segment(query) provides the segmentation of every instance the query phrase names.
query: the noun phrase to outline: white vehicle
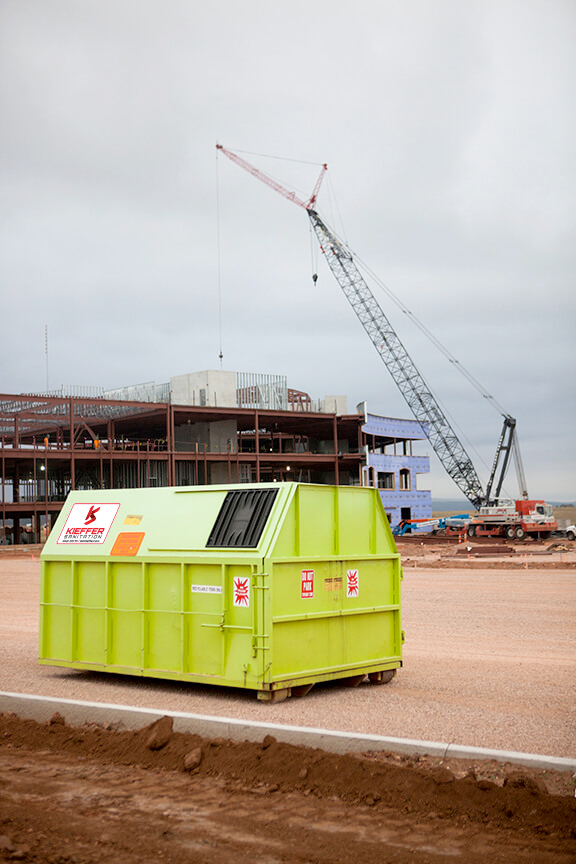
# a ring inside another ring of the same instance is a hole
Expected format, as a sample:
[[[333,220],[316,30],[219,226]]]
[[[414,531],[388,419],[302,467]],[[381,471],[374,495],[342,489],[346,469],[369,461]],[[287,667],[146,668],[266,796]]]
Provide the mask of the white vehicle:
[[[576,540],[576,525],[573,524],[566,527],[566,537],[570,540]]]
[[[536,536],[545,539],[558,528],[557,522],[554,516],[552,506],[540,500],[517,499],[519,500],[499,500],[495,504],[480,507],[479,513],[474,515],[469,524],[467,533],[469,537],[480,536],[505,536],[511,539],[520,540],[527,536]]]

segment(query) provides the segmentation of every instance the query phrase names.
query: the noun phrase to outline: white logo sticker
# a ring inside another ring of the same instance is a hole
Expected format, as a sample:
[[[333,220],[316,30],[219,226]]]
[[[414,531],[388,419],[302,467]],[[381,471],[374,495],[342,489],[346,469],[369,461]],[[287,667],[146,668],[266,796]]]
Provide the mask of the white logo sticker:
[[[80,543],[103,544],[120,506],[116,503],[103,503],[99,504],[85,503],[78,503],[73,505],[67,519],[63,529],[57,541],[58,544]]]

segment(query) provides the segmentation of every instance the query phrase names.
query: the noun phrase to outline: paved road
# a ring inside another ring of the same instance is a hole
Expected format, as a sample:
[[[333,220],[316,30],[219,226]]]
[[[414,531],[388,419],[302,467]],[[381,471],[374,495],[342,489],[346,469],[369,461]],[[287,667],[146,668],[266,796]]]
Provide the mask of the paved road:
[[[406,568],[403,586],[403,615],[406,638],[404,665],[393,683],[379,688],[365,683],[355,689],[318,685],[306,698],[273,705],[258,704],[253,694],[237,690],[42,667],[37,664],[39,560],[1,560],[0,565],[0,690],[39,694],[314,727],[429,740],[576,758],[576,574],[574,570],[446,569]]]

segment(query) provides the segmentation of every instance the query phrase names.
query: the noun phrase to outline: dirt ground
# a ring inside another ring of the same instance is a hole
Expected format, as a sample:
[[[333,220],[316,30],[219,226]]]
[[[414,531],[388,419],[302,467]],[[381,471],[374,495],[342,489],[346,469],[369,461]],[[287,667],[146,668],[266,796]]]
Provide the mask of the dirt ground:
[[[155,862],[210,864],[249,861],[258,864],[316,863],[320,864],[371,864],[462,861],[472,864],[491,862],[535,862],[563,864],[576,860],[576,798],[549,794],[542,779],[524,769],[500,765],[499,783],[477,777],[473,770],[455,775],[448,766],[389,755],[338,755],[279,743],[269,736],[261,743],[209,740],[172,732],[169,717],[135,733],[88,726],[69,729],[58,715],[42,725],[10,715],[0,715],[0,860],[61,864],[141,864]]]
[[[464,567],[469,570],[518,569],[530,570],[537,569],[553,570],[576,569],[576,542],[562,537],[552,537],[545,540],[528,537],[522,541],[511,541],[505,538],[492,537],[470,539],[466,537],[460,538],[456,536],[452,538],[430,535],[421,536],[414,534],[397,538],[397,545],[405,568],[424,566],[430,569],[454,569]]]
[[[92,725],[71,728],[57,715],[47,724],[0,714],[0,861],[23,861],[32,864],[147,864],[153,862],[208,864],[249,861],[260,864],[372,864],[461,861],[472,864],[523,862],[562,864],[576,861],[576,782],[569,772],[538,771],[511,764],[377,753],[338,755],[277,742],[269,735],[261,744],[172,733],[169,717],[137,733]],[[574,588],[576,581],[574,548],[550,551],[537,545],[477,560],[453,548],[408,544],[401,550],[405,567],[404,620],[408,636],[404,666],[395,682],[383,688],[325,689],[269,709],[244,694],[169,682],[147,682],[36,666],[38,565],[32,561],[4,562],[0,571],[0,688],[130,704],[165,705],[167,709],[381,733],[573,756],[575,672]],[[482,674],[490,665],[498,667],[498,676]]]

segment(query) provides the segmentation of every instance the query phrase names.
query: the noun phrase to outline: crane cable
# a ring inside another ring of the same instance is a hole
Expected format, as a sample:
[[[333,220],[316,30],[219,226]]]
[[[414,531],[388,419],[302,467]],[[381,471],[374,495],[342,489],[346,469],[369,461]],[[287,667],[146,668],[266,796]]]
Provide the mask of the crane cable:
[[[311,258],[312,279],[315,286],[318,278],[318,247],[311,222],[309,225],[310,250]]]
[[[357,259],[364,270],[374,279],[378,287],[385,293],[448,360],[481,394],[499,413],[503,413],[503,409],[499,410],[497,402],[474,377],[442,344],[434,335],[403,303],[361,259]],[[449,419],[452,425],[457,428],[460,435],[466,442],[469,448],[473,450],[476,456],[486,469],[490,471],[490,466],[440,398],[434,394],[442,410]]]
[[[327,181],[328,179],[328,184],[327,184],[331,214],[335,210],[342,235],[344,238],[346,247],[348,247],[348,243],[344,223],[341,214],[337,198],[332,180],[331,174],[328,174]],[[330,226],[335,223],[335,219],[331,218]]]
[[[223,355],[222,344],[222,302],[221,279],[221,260],[220,237],[220,207],[219,176],[218,149],[216,152],[216,217],[217,239],[217,273],[218,295],[218,319],[219,341],[219,353],[220,367],[222,368]]]
[[[475,377],[440,341],[394,293],[356,254],[355,258],[365,271],[398,307],[449,361],[497,411],[504,416],[508,416],[507,412]]]
[[[495,409],[503,416],[509,416],[507,412],[466,367],[463,366],[460,362],[399,298],[371,269],[350,247],[346,238],[346,234],[330,174],[328,178],[329,204],[332,214],[335,207],[344,240],[342,240],[334,230],[335,235],[339,241],[347,250],[353,258],[378,286],[398,307],[449,361]],[[332,219],[330,225],[334,225],[334,219]]]
[[[349,246],[347,242],[340,239],[335,231],[334,233],[338,240],[347,250],[353,258],[377,285],[420,330],[450,362],[501,415],[509,417],[508,413],[475,377],[440,341],[417,317],[400,299]]]
[[[355,258],[376,283],[379,288],[388,296],[454,367],[482,396],[501,416],[510,416],[498,402],[475,377],[440,341],[394,293],[361,259]],[[437,395],[436,398],[445,413],[467,443],[487,470],[490,470],[490,466],[479,452],[466,433]]]
[[[314,161],[290,158],[250,151],[242,150],[234,148],[233,152],[235,153],[263,158],[309,165],[322,166],[325,164]],[[312,228],[310,225],[310,239],[311,259],[312,279],[315,285],[318,278],[317,268],[318,270],[318,247],[314,237]],[[268,176],[278,184],[283,186],[283,182],[272,174],[268,172]],[[306,191],[293,187],[294,191],[298,193],[301,197],[306,198]]]
[[[233,150],[234,153],[241,153],[245,155],[251,155],[260,157],[292,162],[303,164],[313,165],[321,167],[324,163],[313,161],[284,157],[268,154],[259,153],[251,151],[239,150],[235,148]]]

